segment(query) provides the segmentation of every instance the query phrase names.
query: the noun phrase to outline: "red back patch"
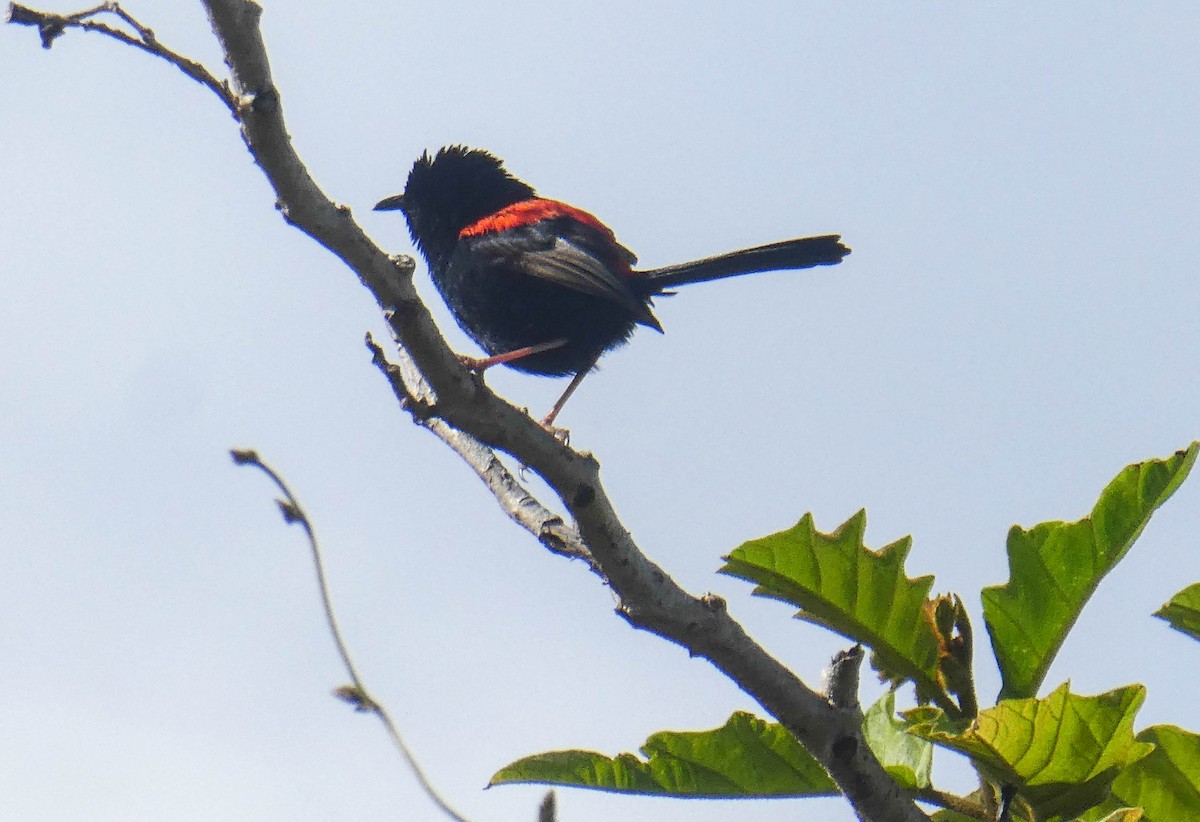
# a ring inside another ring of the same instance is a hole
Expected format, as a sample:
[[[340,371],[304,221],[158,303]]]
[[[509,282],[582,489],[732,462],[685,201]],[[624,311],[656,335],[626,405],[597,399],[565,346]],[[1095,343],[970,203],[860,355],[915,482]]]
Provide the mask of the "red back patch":
[[[505,207],[469,225],[460,231],[459,237],[467,237],[499,232],[553,218],[567,217],[588,225],[600,231],[611,239],[616,240],[613,232],[595,217],[587,212],[562,202],[541,198],[531,198]]]

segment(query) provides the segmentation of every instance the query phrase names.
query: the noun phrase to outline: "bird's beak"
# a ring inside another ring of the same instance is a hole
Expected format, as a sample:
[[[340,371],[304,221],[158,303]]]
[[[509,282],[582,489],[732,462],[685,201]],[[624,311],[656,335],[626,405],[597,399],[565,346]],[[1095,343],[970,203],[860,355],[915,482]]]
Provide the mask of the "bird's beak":
[[[386,211],[403,210],[404,204],[403,195],[397,195],[383,199],[374,206],[373,210],[378,211]]]

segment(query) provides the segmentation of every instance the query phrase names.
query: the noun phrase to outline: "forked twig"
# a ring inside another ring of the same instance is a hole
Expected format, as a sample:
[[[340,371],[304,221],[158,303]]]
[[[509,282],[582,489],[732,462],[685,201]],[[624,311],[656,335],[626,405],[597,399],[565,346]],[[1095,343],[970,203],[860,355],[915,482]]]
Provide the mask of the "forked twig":
[[[167,47],[159,41],[150,27],[144,25],[126,11],[116,2],[104,2],[92,8],[66,15],[39,11],[11,2],[8,12],[8,23],[38,27],[43,48],[49,49],[57,38],[71,28],[100,33],[165,60],[196,81],[213,91],[233,114],[237,112],[239,102],[227,84],[220,81],[201,64]],[[97,19],[103,15],[112,15],[133,30],[133,34]]]

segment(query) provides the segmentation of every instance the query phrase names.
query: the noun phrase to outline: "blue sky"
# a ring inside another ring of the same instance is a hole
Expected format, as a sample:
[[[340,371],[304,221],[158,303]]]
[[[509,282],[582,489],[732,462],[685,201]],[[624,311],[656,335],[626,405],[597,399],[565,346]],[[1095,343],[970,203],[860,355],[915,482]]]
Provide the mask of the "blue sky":
[[[608,489],[643,548],[692,592],[717,591],[762,642],[812,684],[841,642],[713,572],[740,541],[789,527],[807,510],[828,531],[865,506],[871,546],[914,535],[909,574],[937,573],[936,590],[962,593],[984,640],[977,589],[1006,579],[1003,540],[1010,525],[1081,517],[1125,463],[1168,454],[1200,436],[1197,150],[1200,7],[1167,1],[1119,9],[1074,2],[1039,8],[951,3],[588,4],[267,4],[264,27],[293,140],[323,187],[389,249],[411,251],[401,219],[368,209],[397,190],[419,152],[455,141],[492,149],[541,192],[594,211],[648,267],[796,235],[840,232],[855,252],[841,267],[700,285],[658,305],[665,336],[643,330],[584,384],[563,415],[577,445],[599,455]],[[344,679],[325,633],[301,536],[280,526],[266,481],[228,463],[228,447],[255,447],[293,482],[320,530],[344,627],[369,683],[390,706],[433,779],[474,820],[530,820],[540,789],[480,789],[500,764],[548,748],[632,751],[654,730],[712,728],[752,702],[704,663],[614,617],[612,597],[583,568],[548,555],[505,520],[467,470],[399,412],[361,343],[384,326],[351,272],[277,216],[271,194],[217,100],[170,67],[95,36],[67,35],[45,54],[27,28],[2,31],[4,286],[0,324],[0,647],[4,655],[0,790],[13,817],[25,820],[312,820],[434,816],[376,728],[327,696]],[[1104,583],[1046,680],[1089,694],[1138,680],[1151,687],[1139,722],[1200,726],[1189,676],[1200,650],[1148,614],[1200,575],[1200,482],[1193,477],[1155,518],[1126,562]],[[566,820],[850,820],[842,802],[682,803],[567,791],[559,803]],[[167,43],[218,68],[221,60],[199,5],[174,1],[130,6]],[[547,409],[562,383],[498,371],[488,381],[519,405]],[[981,699],[999,686],[984,643],[977,651]],[[454,346],[475,353],[438,304],[438,316]],[[939,774],[947,789],[970,788],[961,768]]]

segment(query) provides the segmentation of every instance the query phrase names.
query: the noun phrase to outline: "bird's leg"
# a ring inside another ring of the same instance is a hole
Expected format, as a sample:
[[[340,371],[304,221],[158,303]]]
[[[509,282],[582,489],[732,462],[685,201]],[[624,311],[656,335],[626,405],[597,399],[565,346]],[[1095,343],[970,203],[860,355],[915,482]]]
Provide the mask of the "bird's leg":
[[[549,342],[525,347],[485,358],[476,358],[459,355],[459,360],[468,368],[476,373],[480,373],[494,365],[509,363],[539,353],[561,347],[569,341],[565,338],[559,338]]]
[[[560,430],[553,427],[553,423],[562,408],[578,387],[584,377],[594,368],[599,356],[598,354],[587,366],[576,373],[564,392],[554,405],[549,413],[542,421],[542,425],[557,435]]]

